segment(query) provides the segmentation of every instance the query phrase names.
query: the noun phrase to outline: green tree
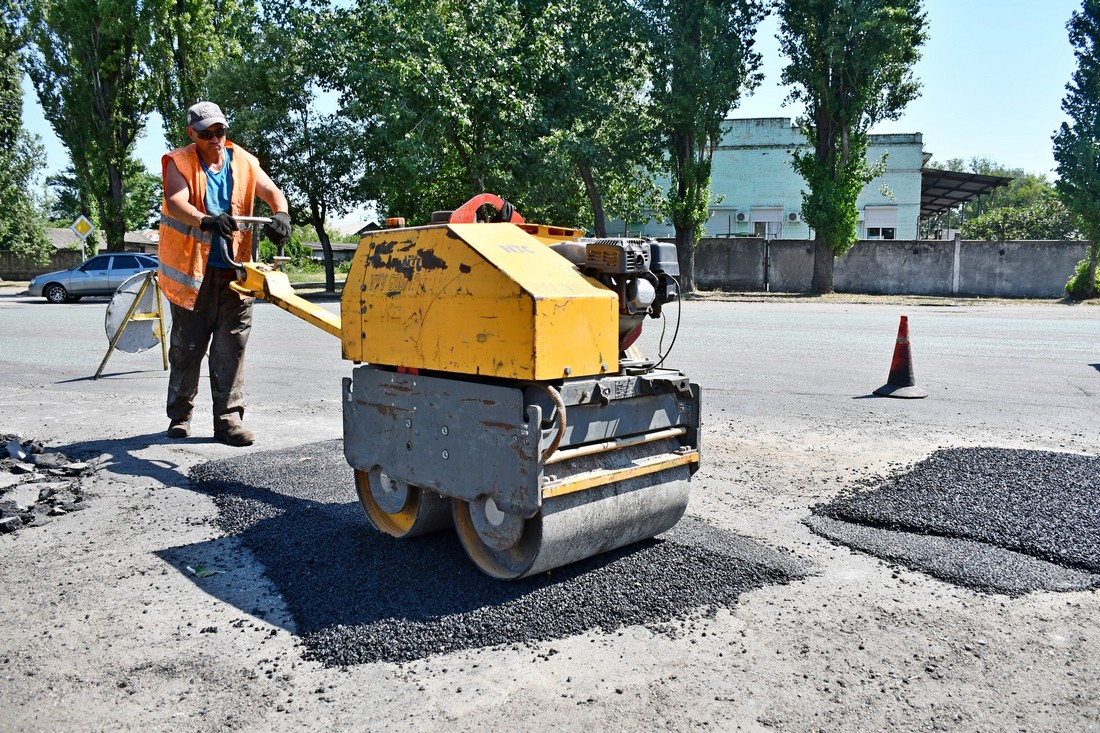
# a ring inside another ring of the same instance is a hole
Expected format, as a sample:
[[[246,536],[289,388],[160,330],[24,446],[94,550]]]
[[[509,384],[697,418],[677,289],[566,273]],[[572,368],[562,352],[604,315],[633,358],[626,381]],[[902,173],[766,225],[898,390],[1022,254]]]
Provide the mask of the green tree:
[[[998,212],[990,221],[1031,221],[1031,224],[1009,227],[1014,230],[1042,231],[1048,234],[1063,231],[1071,235],[1079,228],[1076,217],[1061,204],[1055,185],[1043,174],[1029,173],[1020,168],[1008,167],[982,155],[967,160],[956,158],[945,162],[931,161],[927,166],[933,169],[1011,178],[1010,182],[959,206],[939,213],[921,222],[922,236],[928,236],[936,230],[951,229],[974,231],[967,226],[980,217],[984,218]],[[1018,210],[1012,213],[1001,213],[1002,208]],[[1033,224],[1040,220],[1048,222],[1037,228]],[[1062,235],[1038,237],[1039,238],[1058,238]],[[1045,207],[1050,209],[1045,213],[1041,210]]]
[[[256,16],[256,4],[250,0],[174,0],[150,4],[151,18],[155,33],[151,64],[157,69],[160,88],[155,100],[155,109],[163,117],[166,136],[173,146],[182,146],[191,143],[185,132],[186,109],[209,96],[207,81],[211,70],[230,60],[240,58],[252,19]]]
[[[46,237],[45,226],[39,204],[32,192],[33,181],[42,168],[43,150],[37,135],[32,135],[23,128],[23,73],[19,66],[19,55],[23,48],[22,25],[24,9],[12,0],[0,0],[0,249],[12,250],[22,258],[41,264],[47,263],[53,249]]]
[[[213,97],[219,100],[230,119],[233,140],[256,154],[288,199],[294,221],[311,224],[324,251],[327,292],[336,290],[331,243],[326,225],[329,216],[347,213],[359,200],[362,177],[359,160],[350,153],[354,141],[361,137],[358,128],[339,114],[323,114],[317,110],[319,94],[334,76],[326,48],[332,40],[324,30],[334,24],[331,12],[322,5],[269,2],[266,16],[260,19],[245,52],[238,58],[226,58],[208,82]]]
[[[159,222],[162,199],[162,175],[149,173],[136,157],[130,156],[124,168],[125,191],[124,214],[127,231],[155,228]]]
[[[346,71],[342,80],[346,113],[362,124],[364,135],[355,156],[368,162],[382,210],[415,222],[426,222],[434,209],[453,209],[472,196],[487,191],[501,193],[529,214],[530,202],[515,200],[516,180],[523,147],[531,139],[534,102],[530,94],[530,48],[546,48],[544,39],[521,32],[527,21],[514,2],[503,0],[394,0],[361,4],[347,33]]]
[[[123,207],[126,231],[151,228],[159,218],[162,196],[162,182],[160,176],[149,173],[138,159],[130,155],[124,166],[124,181],[125,199]],[[81,215],[87,216],[97,227],[101,227],[97,214],[89,205],[91,198],[89,191],[90,182],[78,177],[71,166],[62,171],[48,176],[45,181],[52,194],[48,214],[51,219],[66,227]]]
[[[1084,0],[1082,8],[1073,13],[1067,27],[1078,65],[1061,104],[1071,122],[1063,123],[1053,138],[1053,152],[1060,178],[1055,185],[1065,206],[1079,216],[1085,236],[1090,242],[1087,258],[1067,284],[1067,292],[1071,297],[1092,298],[1097,295],[1097,264],[1100,257],[1100,0]]]
[[[343,86],[347,112],[362,123],[363,136],[354,156],[370,164],[369,178],[383,210],[415,222],[426,222],[433,210],[451,209],[480,192],[493,191],[512,201],[527,219],[595,229],[605,220],[601,209],[616,217],[651,184],[656,152],[652,118],[646,114],[644,49],[632,5],[618,0],[594,0],[581,8],[571,0],[393,0],[361,5],[341,47],[348,50]]]
[[[781,51],[788,59],[781,81],[795,87],[788,99],[805,104],[806,115],[802,126],[812,149],[793,153],[792,165],[805,179],[809,191],[803,193],[802,216],[815,233],[815,255],[812,290],[821,293],[833,291],[833,259],[847,251],[856,240],[857,216],[856,201],[863,187],[884,170],[884,160],[870,163],[867,158],[869,128],[880,121],[897,119],[906,105],[919,94],[919,86],[911,72],[926,36],[926,19],[919,0],[776,0]]]
[[[644,94],[648,51],[636,8],[619,0],[592,0],[578,13],[576,3],[557,0],[528,0],[523,4],[524,34],[540,41],[529,46],[524,62],[531,85],[533,130],[519,147],[523,156],[515,178],[524,190],[518,194],[524,201],[534,203],[547,221],[564,222],[584,220],[599,238],[606,235],[605,224],[608,217],[627,219],[639,199],[654,199],[657,192],[654,175],[661,162],[660,134]],[[553,193],[554,201],[548,201],[547,193]]]
[[[33,82],[47,120],[67,148],[78,178],[85,182],[110,251],[122,251],[126,226],[125,169],[135,142],[154,103],[159,87],[157,72],[149,67],[147,55],[152,44],[152,31],[159,0],[136,4],[130,0],[33,0],[28,27],[36,51],[28,55],[26,69]]]
[[[695,248],[701,232],[700,225],[708,219],[712,158],[721,136],[721,125],[744,91],[750,91],[760,83],[760,55],[753,50],[755,30],[765,13],[761,0],[638,0],[637,4],[643,14],[650,52],[649,65],[653,111],[664,144],[670,182],[667,198],[667,213],[675,228],[682,290],[689,293],[695,290],[694,266]]]
[[[1023,206],[1008,206],[996,208],[976,218],[963,223],[960,232],[963,239],[977,239],[995,241],[1030,240],[1067,240],[1077,236],[1075,218],[1059,200],[1055,199]]]
[[[94,221],[94,216],[89,205],[89,198],[85,187],[77,177],[73,168],[70,166],[63,170],[47,176],[45,182],[51,194],[48,212],[49,218],[59,226],[68,226],[78,217],[83,214]]]

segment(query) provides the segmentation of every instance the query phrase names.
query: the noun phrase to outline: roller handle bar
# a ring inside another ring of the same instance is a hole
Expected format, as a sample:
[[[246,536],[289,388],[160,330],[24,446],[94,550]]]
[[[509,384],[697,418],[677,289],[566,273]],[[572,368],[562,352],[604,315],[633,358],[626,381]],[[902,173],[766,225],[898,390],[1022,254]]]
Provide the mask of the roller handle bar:
[[[232,219],[239,224],[252,225],[253,233],[253,259],[256,260],[258,253],[259,229],[261,225],[269,224],[273,219],[269,217],[245,216],[236,216]],[[221,237],[221,247],[223,259],[232,266],[239,270],[243,270],[243,264],[235,260],[230,254],[226,238]],[[284,246],[279,246],[277,254],[281,257],[284,253]]]

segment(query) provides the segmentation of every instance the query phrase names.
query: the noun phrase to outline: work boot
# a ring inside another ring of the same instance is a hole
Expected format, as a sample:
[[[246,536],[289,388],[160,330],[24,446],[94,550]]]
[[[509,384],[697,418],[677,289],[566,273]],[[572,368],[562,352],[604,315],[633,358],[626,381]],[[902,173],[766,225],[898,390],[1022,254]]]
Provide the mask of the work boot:
[[[188,438],[191,433],[189,420],[172,420],[167,431],[167,437],[175,439]]]
[[[254,441],[255,436],[253,432],[239,425],[235,425],[228,428],[220,430],[215,430],[214,435],[215,439],[228,445],[239,447],[251,445]]]

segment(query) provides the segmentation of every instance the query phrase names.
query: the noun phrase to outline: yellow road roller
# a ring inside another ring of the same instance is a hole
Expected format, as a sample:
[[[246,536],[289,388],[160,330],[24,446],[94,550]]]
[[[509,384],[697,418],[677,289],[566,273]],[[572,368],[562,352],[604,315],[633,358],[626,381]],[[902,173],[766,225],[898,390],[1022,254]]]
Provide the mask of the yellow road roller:
[[[358,497],[372,526],[393,537],[409,538],[453,526],[470,559],[485,573],[499,579],[523,578],[660,534],[675,525],[687,508],[690,478],[699,465],[700,389],[683,372],[663,367],[664,354],[646,359],[633,345],[646,318],[662,318],[662,308],[678,299],[676,245],[645,238],[590,239],[579,230],[528,223],[499,197],[484,193],[453,212],[438,212],[430,225],[381,229],[361,238],[344,286],[339,317],[295,295],[284,274],[258,263],[240,263],[236,290],[272,302],[341,338],[343,357],[356,365],[342,387],[345,456],[354,471]],[[487,204],[499,210],[495,222],[476,222],[476,212]]]

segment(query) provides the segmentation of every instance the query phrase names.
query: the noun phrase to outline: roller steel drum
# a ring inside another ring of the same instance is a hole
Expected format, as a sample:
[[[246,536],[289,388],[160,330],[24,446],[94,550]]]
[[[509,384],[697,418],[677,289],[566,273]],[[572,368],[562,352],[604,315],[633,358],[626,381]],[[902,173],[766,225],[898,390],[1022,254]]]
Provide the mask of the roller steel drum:
[[[479,532],[480,515],[487,515],[489,523],[501,523],[495,507],[453,499],[453,520],[459,539],[471,560],[484,572],[494,578],[509,580],[526,577],[651,538],[672,528],[685,513],[688,503],[690,470],[686,465],[676,468],[547,499],[534,517],[519,521],[514,542],[507,547],[491,545],[483,530]],[[657,452],[675,451],[680,446],[674,441],[665,441],[652,447],[638,446],[582,458],[552,467],[558,475],[619,467]]]

